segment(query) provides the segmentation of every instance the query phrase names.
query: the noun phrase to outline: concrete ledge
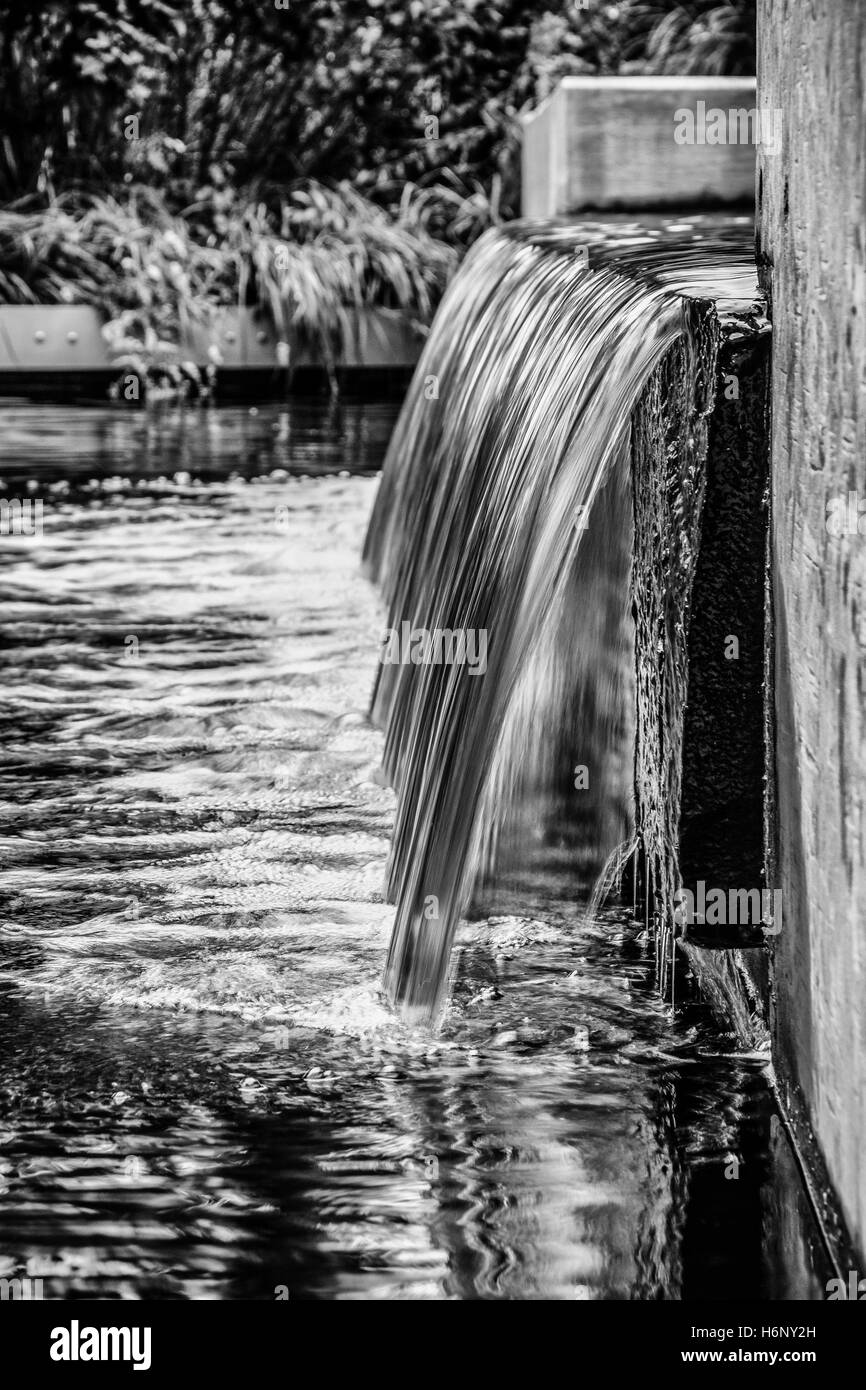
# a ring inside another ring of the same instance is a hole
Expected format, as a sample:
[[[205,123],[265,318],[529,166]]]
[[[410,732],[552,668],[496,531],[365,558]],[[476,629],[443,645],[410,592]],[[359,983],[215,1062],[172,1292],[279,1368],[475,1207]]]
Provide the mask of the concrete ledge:
[[[53,305],[45,306],[0,306],[0,394],[20,394],[22,382],[50,380],[51,376],[117,378],[125,370],[114,361],[102,331],[104,319],[94,307],[85,305]],[[269,320],[254,309],[218,308],[210,322],[193,325],[180,341],[178,356],[204,368],[212,359],[211,349],[218,350],[220,366],[226,371],[286,374],[278,349],[278,336]],[[335,358],[338,371],[411,371],[420,353],[423,338],[403,316],[379,310],[348,311],[343,351]],[[291,370],[321,371],[324,365],[315,348],[295,336],[290,343],[289,363]]]
[[[192,361],[201,364],[208,362],[210,347],[216,347],[226,368],[272,368],[280,365],[277,348],[279,336],[268,317],[253,309],[224,308],[218,310],[209,324],[193,325],[183,341]],[[415,365],[424,340],[403,316],[378,310],[348,310],[343,348],[336,360],[340,367],[388,368]],[[301,343],[296,337],[289,343],[291,368],[313,367],[321,365],[321,356],[312,345]]]
[[[588,208],[607,209],[717,206],[754,200],[756,156],[755,144],[736,142],[744,135],[741,126],[726,120],[725,143],[714,143],[718,132],[701,119],[712,111],[754,111],[757,87],[753,78],[663,77],[565,77],[544,105],[523,118],[522,212],[525,217],[565,216]],[[694,142],[677,143],[677,112],[690,111],[695,119]]]

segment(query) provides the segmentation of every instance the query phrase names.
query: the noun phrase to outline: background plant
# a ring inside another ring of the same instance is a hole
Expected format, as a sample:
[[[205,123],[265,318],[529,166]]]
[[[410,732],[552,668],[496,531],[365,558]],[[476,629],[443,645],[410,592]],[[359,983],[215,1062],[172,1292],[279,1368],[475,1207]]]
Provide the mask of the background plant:
[[[0,303],[83,301],[105,308],[118,360],[176,373],[183,325],[230,303],[265,305],[282,339],[311,338],[327,362],[334,361],[352,309],[373,306],[428,323],[460,255],[487,227],[519,212],[519,113],[542,101],[567,73],[746,73],[754,71],[754,0],[622,0],[581,6],[579,0],[288,0],[288,8],[240,0],[60,0],[37,9],[18,0],[0,0],[0,203]]]
[[[88,184],[102,190],[122,180],[153,182],[184,204],[220,178],[239,187],[252,183],[284,187],[297,179],[350,180],[361,190],[389,201],[406,181],[429,187],[447,175],[451,188],[469,196],[498,187],[499,206],[510,216],[517,210],[516,118],[567,73],[754,73],[754,0],[623,0],[580,7],[579,0],[288,0],[288,9],[242,0],[117,0],[104,6],[89,0],[61,0],[38,8],[13,0],[0,2],[0,199]],[[125,139],[125,119],[139,117],[139,137]]]

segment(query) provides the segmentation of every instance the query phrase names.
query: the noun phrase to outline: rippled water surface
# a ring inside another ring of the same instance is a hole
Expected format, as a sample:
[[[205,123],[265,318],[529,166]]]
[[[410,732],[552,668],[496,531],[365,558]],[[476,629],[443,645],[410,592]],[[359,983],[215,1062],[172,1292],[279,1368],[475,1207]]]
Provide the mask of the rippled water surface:
[[[3,496],[42,499],[42,536],[0,536],[3,597],[0,1005],[0,1274],[42,1276],[46,1297],[293,1298],[818,1298],[827,1272],[770,1098],[763,1057],[736,1057],[695,1003],[672,1015],[653,992],[651,961],[626,910],[588,928],[558,858],[460,930],[452,1006],[438,1035],[404,1030],[384,1008],[378,989],[394,912],[381,896],[395,800],[378,775],[382,738],[366,721],[382,615],[359,570],[359,551],[395,406],[305,404],[148,413],[9,405],[0,410]]]

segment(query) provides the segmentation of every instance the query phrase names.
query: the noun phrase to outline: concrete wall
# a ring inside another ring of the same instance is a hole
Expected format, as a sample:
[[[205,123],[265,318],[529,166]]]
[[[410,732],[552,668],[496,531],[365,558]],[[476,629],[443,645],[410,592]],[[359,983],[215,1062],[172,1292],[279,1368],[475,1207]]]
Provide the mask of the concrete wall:
[[[758,104],[782,111],[782,145],[777,155],[759,152],[759,256],[773,304],[772,428],[772,587],[775,627],[776,874],[783,894],[784,927],[775,948],[775,1050],[783,1097],[813,1128],[852,1235],[862,1252],[866,1246],[866,660],[866,7],[861,0],[759,0]],[[854,494],[837,536],[827,529],[827,508]],[[858,535],[856,503],[865,509]]]

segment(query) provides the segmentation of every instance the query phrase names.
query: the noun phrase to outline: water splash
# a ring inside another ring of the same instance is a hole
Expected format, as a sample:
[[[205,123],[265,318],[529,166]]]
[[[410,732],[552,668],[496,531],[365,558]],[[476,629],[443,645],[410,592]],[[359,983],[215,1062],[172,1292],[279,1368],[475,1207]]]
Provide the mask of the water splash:
[[[385,650],[373,702],[373,716],[386,730],[384,766],[399,796],[387,887],[398,908],[384,980],[389,997],[413,1020],[435,1020],[444,1002],[453,934],[474,885],[526,859],[564,811],[581,822],[582,870],[587,884],[630,829],[633,651],[628,579],[632,554],[629,434],[631,414],[651,373],[675,342],[691,331],[691,296],[749,298],[755,282],[740,223],[705,233],[695,222],[675,227],[616,225],[574,228],[520,223],[489,233],[474,247],[441,307],[389,449],[365,549],[366,570],[381,586],[388,608],[388,629],[419,640]],[[465,661],[438,659],[425,633],[484,634],[487,665],[483,675]]]

